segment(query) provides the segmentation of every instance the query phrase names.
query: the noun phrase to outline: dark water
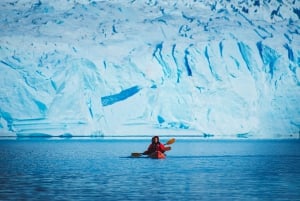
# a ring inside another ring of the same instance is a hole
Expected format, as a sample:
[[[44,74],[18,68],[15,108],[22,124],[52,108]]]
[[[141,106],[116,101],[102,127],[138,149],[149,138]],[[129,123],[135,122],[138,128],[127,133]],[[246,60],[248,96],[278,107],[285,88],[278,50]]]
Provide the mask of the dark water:
[[[143,152],[151,140],[120,140],[98,139],[68,139],[58,140],[32,139],[18,140],[0,140],[0,200],[300,200],[300,140],[294,140],[183,140],[177,139],[165,160],[159,160],[144,158],[129,158],[130,152]]]

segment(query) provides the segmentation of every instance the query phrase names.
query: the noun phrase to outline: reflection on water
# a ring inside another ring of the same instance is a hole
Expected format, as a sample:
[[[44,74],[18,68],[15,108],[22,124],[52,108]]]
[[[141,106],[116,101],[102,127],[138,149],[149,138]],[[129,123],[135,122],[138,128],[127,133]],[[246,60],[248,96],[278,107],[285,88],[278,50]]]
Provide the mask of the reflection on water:
[[[135,158],[130,157],[130,152],[142,152],[148,146],[149,140],[57,140],[29,139],[27,140],[0,140],[0,151],[1,155],[0,162],[0,200],[156,200],[287,200],[299,200],[300,196],[300,142],[296,140],[292,141],[264,140],[257,141],[253,140],[232,141],[228,140],[178,140],[172,146],[172,150],[167,153],[167,158],[163,160],[150,159],[145,157]]]

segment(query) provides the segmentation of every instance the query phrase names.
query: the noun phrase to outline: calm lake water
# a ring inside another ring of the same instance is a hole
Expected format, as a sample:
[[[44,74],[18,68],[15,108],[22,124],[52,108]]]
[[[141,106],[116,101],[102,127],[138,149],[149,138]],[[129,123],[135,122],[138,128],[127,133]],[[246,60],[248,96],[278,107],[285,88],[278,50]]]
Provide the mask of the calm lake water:
[[[178,139],[172,146],[172,150],[168,152],[167,158],[163,160],[144,158],[130,158],[131,152],[141,152],[145,150],[151,139],[132,140],[126,139],[4,139],[0,140],[0,200],[135,200],[283,200],[300,200],[300,140],[208,140]],[[162,143],[168,141],[163,139]]]

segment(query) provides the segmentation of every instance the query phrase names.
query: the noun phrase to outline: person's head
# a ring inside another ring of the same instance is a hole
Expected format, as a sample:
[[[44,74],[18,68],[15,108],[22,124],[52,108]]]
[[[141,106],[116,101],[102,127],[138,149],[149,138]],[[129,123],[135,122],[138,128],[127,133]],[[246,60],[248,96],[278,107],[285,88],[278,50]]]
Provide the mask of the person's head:
[[[152,136],[152,143],[159,143],[159,137],[158,136],[154,136],[153,138]]]

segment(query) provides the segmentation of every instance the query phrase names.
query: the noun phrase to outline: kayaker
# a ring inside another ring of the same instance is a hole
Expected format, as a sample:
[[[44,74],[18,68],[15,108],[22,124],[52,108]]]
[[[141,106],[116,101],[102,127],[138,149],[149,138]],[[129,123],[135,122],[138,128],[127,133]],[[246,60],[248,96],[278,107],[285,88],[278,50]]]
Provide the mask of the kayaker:
[[[164,144],[160,143],[159,138],[158,136],[154,136],[153,138],[152,136],[152,143],[149,145],[147,150],[143,152],[143,155],[149,155],[157,151],[159,151],[163,153],[165,152],[165,148]]]

